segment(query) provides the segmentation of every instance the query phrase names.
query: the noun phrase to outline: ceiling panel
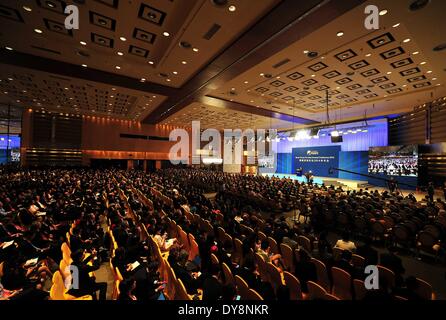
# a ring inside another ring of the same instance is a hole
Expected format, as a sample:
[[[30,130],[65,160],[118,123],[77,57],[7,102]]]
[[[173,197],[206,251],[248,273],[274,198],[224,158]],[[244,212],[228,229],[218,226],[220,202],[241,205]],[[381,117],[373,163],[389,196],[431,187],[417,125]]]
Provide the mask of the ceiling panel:
[[[192,127],[192,121],[200,121],[201,128],[212,128],[220,130],[227,129],[245,129],[249,128],[256,129],[267,129],[271,128],[276,129],[292,124],[286,121],[275,119],[269,117],[257,115],[250,113],[232,110],[199,103],[193,103],[161,122],[162,125],[183,126]]]
[[[66,112],[84,115],[99,115],[136,120],[144,117],[164,101],[166,97],[148,92],[143,92],[120,87],[107,85],[100,83],[67,77],[63,77],[49,73],[0,64],[1,73],[0,78],[0,103],[29,108],[34,108],[52,111]]]
[[[349,117],[354,118],[363,117],[366,110],[369,115],[390,113],[411,109],[415,105],[423,103],[446,94],[444,83],[446,82],[446,51],[436,52],[431,49],[444,41],[444,34],[439,30],[446,30],[446,23],[440,12],[446,8],[446,3],[442,1],[433,1],[424,9],[414,13],[404,9],[407,5],[407,0],[390,1],[369,1],[286,48],[286,49],[216,89],[212,95],[224,99],[228,99],[255,107],[267,108],[272,104],[278,107],[278,111],[322,122],[326,120],[327,91],[331,120]],[[389,12],[380,18],[380,30],[368,30],[364,28],[364,6],[373,4]],[[310,57],[307,52],[317,52],[316,57]],[[338,37],[337,33],[343,31],[343,36]]]
[[[86,65],[90,68],[119,74],[138,79],[144,78],[149,81],[173,87],[180,87],[191,77],[242,33],[271,9],[280,0],[262,0],[253,5],[248,1],[236,2],[236,10],[232,12],[228,10],[229,4],[217,7],[209,0],[161,1],[151,0],[89,0],[81,4],[77,3],[80,15],[79,30],[67,30],[64,26],[64,9],[68,2],[57,0],[40,0],[36,1],[22,0],[2,0],[0,10],[0,47],[8,46],[18,51],[78,65]],[[205,35],[217,25],[218,29],[214,34],[206,39]],[[42,31],[36,34],[35,29]]]

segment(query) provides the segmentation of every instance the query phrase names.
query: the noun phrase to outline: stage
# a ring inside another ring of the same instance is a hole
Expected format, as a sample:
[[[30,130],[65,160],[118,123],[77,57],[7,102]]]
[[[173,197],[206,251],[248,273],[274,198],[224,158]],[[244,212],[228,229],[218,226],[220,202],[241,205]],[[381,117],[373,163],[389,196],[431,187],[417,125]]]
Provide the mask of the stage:
[[[331,177],[318,177],[314,176],[313,179],[313,183],[320,185],[324,184],[330,186],[330,185],[337,186],[346,186],[351,189],[359,189],[363,185],[368,183],[368,181],[350,180]],[[275,173],[277,174],[261,174],[264,176],[270,176],[270,177],[274,176],[280,178],[285,178],[294,180],[298,180],[300,182],[305,182],[307,181],[304,176],[300,176],[289,174],[281,174]]]
[[[320,185],[324,184],[328,186],[332,185],[336,187],[341,186],[345,190],[354,190],[365,189],[366,187],[370,190],[377,190],[381,192],[388,190],[388,188],[377,186],[368,185],[368,181],[362,180],[363,181],[356,180],[352,180],[344,179],[329,177],[313,177],[313,183]],[[300,182],[306,182],[306,178],[304,176],[300,176],[289,174],[277,174],[261,174],[262,176],[266,176],[280,178],[284,178],[289,179],[296,180]],[[404,197],[410,194],[414,194],[418,201],[420,201],[424,199],[426,195],[426,192],[411,190],[400,189]],[[444,199],[443,192],[442,194],[441,190],[436,190],[435,199],[439,198]]]

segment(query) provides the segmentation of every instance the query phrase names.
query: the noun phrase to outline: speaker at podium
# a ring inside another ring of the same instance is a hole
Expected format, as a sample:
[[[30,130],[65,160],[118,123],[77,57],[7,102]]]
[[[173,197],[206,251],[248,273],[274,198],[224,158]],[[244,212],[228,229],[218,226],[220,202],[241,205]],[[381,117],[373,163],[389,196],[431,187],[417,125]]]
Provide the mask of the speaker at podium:
[[[303,175],[303,168],[301,167],[296,169],[296,174],[298,177],[302,177]]]

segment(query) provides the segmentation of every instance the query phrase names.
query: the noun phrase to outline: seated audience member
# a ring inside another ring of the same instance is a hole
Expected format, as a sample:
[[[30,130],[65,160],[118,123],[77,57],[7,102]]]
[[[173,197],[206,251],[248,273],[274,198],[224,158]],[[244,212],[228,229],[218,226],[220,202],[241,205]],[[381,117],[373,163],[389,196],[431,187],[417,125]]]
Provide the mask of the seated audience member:
[[[355,278],[355,273],[356,275],[355,269],[351,262],[352,258],[352,254],[349,250],[346,250],[342,251],[340,259],[334,263],[334,266],[343,270],[350,274],[351,278]]]
[[[279,254],[275,254],[271,252],[271,248],[268,240],[263,240],[261,243],[260,247],[257,252],[258,254],[262,256],[267,263],[271,262],[277,266],[280,262],[281,255]]]
[[[112,259],[112,265],[119,270],[119,271],[124,278],[127,278],[128,266],[129,261],[126,258],[126,251],[124,247],[118,247],[115,251],[115,255]]]
[[[327,238],[327,233],[328,232],[324,231],[319,234],[318,245],[318,250],[320,258],[324,261],[332,258],[332,246],[329,242]]]
[[[163,226],[163,228],[158,229],[154,237],[154,239],[158,245],[161,251],[169,251],[172,246],[176,241],[176,239],[167,239],[168,235],[166,230]]]
[[[222,301],[232,301],[237,300],[237,293],[236,289],[234,285],[228,284],[229,285],[224,285],[222,288]]]
[[[203,301],[215,302],[222,299],[223,293],[223,286],[220,281],[219,278],[220,273],[220,269],[219,265],[212,264],[210,268],[209,273],[204,277],[203,286],[203,298],[202,296]]]
[[[187,251],[181,250],[178,255],[175,262],[171,266],[174,271],[177,278],[182,280],[188,294],[197,294],[197,290],[200,286],[200,276],[199,278],[200,273],[191,270],[192,265],[188,261],[188,257],[189,255]]]
[[[317,273],[316,266],[311,262],[311,258],[309,254],[304,250],[300,248],[299,253],[300,261],[297,262],[295,268],[295,275],[299,280],[301,284],[302,290],[304,292],[308,292],[307,281],[317,281]]]
[[[91,277],[89,273],[98,270],[100,267],[96,258],[96,252],[94,251],[85,259],[83,259],[84,255],[84,250],[79,250],[72,253],[71,257],[73,261],[72,264],[78,268],[78,272],[79,282],[78,281],[79,289],[74,288],[70,289],[68,293],[76,297],[87,295],[92,295],[93,299],[97,299],[96,295],[96,291],[99,291],[99,300],[106,300],[107,282],[96,282],[94,278]],[[93,260],[92,265],[87,264]]]
[[[118,299],[120,301],[132,301],[137,300],[136,296],[134,294],[133,296],[133,291],[136,287],[136,282],[134,279],[130,278],[131,279],[124,279],[119,285],[119,289],[120,293]]]
[[[348,231],[344,231],[342,234],[342,238],[336,242],[335,247],[343,250],[347,250],[353,252],[356,250],[356,246],[354,242],[350,241],[350,234]]]
[[[377,265],[378,263],[378,251],[372,247],[372,243],[370,238],[366,238],[363,245],[359,246],[356,251],[356,255],[357,254],[361,256],[365,259],[365,265]]]
[[[388,253],[384,253],[380,254],[380,265],[387,268],[391,270],[395,273],[395,284],[398,288],[402,286],[404,282],[403,277],[404,272],[405,274],[405,269],[403,266],[401,258],[399,258],[396,254],[396,248],[392,247],[388,247]]]
[[[223,247],[222,249],[218,251],[218,258],[220,263],[226,263],[231,270],[234,271],[235,265],[233,265],[231,257],[233,248],[232,243],[228,240],[224,242]]]
[[[134,271],[132,277],[136,282],[136,286],[133,292],[136,297],[138,301],[158,300],[163,295],[163,291],[165,288],[165,284],[160,280],[160,276],[157,271],[160,264],[156,261],[146,260],[141,260],[140,266],[137,267]]]
[[[236,274],[243,278],[247,283],[250,288],[252,288],[257,291],[259,289],[261,281],[259,273],[257,270],[254,257],[252,254],[245,257],[244,258],[241,267],[236,270]]]

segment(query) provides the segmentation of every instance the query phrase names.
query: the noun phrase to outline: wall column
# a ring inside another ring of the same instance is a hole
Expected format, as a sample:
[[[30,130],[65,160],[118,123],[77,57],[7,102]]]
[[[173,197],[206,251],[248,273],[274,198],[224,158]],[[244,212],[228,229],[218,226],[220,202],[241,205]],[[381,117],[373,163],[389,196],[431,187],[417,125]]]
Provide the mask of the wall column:
[[[134,161],[133,159],[129,159],[128,161],[127,159],[127,170],[133,170],[134,168]]]
[[[156,170],[160,170],[162,168],[161,161],[160,160],[156,160]]]
[[[143,160],[143,171],[146,172],[147,172],[147,169],[148,165],[147,160]]]

